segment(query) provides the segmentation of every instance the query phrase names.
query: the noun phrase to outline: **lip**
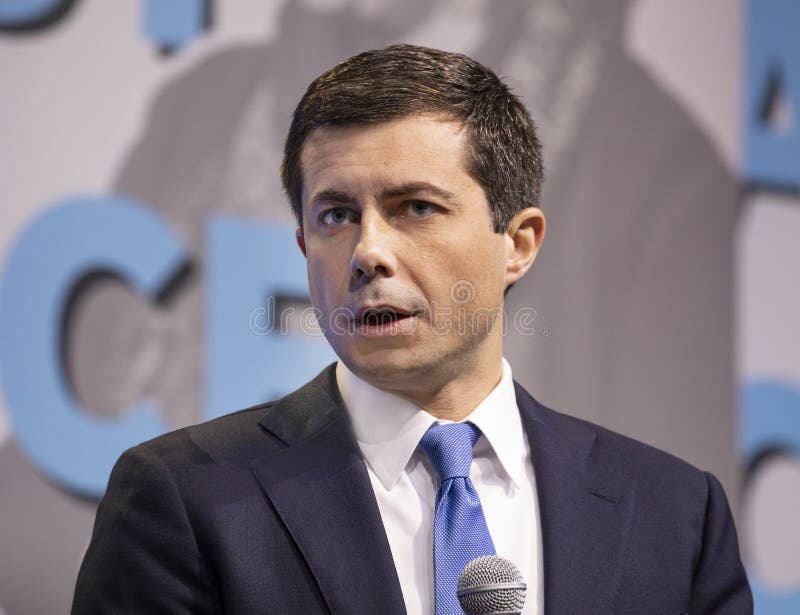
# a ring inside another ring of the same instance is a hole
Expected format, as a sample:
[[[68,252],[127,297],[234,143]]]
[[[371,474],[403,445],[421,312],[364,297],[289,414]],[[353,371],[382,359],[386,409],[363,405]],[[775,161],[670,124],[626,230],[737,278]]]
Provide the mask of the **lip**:
[[[419,313],[387,304],[364,305],[356,311],[353,320],[355,335],[366,338],[386,338],[412,334],[416,327],[416,317]],[[383,312],[390,311],[398,315],[398,319],[386,322],[368,322],[363,319],[371,313]]]
[[[365,338],[384,338],[397,337],[405,335],[410,335],[416,329],[416,318],[413,316],[406,316],[397,320],[380,323],[375,323],[357,322],[355,328],[355,334],[360,337]]]
[[[361,307],[356,311],[353,319],[357,325],[362,324],[365,317],[369,314],[390,311],[401,317],[408,317],[413,315],[411,311],[388,304],[376,304],[374,305],[366,305]]]

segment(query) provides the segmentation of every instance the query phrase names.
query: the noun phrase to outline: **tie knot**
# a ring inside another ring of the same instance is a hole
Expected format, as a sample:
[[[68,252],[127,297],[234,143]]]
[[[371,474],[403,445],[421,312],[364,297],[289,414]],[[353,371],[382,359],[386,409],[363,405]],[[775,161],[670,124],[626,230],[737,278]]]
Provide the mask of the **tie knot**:
[[[419,445],[428,457],[435,472],[441,482],[456,477],[469,477],[469,471],[472,459],[473,448],[481,433],[479,429],[471,423],[466,422],[433,426],[424,434]]]

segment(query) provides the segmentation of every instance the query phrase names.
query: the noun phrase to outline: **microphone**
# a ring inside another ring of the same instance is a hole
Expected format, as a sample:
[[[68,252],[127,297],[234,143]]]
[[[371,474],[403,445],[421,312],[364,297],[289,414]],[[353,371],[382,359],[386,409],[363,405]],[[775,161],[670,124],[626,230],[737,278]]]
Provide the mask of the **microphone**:
[[[526,584],[518,568],[507,559],[497,556],[481,556],[474,559],[467,564],[459,577],[457,595],[461,607],[466,615],[520,615],[525,601],[526,593]]]

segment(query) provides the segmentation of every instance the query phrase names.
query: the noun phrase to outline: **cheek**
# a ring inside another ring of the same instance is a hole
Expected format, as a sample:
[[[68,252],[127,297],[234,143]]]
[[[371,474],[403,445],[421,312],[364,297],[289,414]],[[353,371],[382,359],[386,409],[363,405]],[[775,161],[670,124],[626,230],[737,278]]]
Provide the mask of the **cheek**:
[[[457,283],[460,287],[460,295],[469,294],[474,302],[481,305],[492,304],[501,297],[505,282],[505,268],[502,260],[495,251],[474,249],[469,255],[464,256],[458,264]]]
[[[328,278],[322,262],[318,260],[313,260],[309,258],[307,262],[308,285],[312,301],[316,307],[321,307],[320,302],[324,297],[326,288],[324,282]]]
[[[462,256],[453,254],[445,249],[426,249],[413,252],[413,262],[410,267],[414,281],[424,292],[428,299],[434,301],[438,304],[449,304],[450,287],[459,282],[463,275],[460,263]]]
[[[348,273],[347,269],[335,263],[330,259],[320,257],[318,258],[308,258],[307,263],[307,268],[309,287],[311,298],[315,306],[323,309],[327,307],[331,309],[335,307],[335,302],[341,298],[342,292],[346,291]]]

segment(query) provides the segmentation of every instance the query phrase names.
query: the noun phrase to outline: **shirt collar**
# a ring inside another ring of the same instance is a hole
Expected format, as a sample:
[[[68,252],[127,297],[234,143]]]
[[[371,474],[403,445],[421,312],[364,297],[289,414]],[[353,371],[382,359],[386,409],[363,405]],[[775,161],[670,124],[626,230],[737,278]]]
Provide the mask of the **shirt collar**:
[[[373,386],[352,373],[340,360],[336,367],[337,384],[349,412],[360,449],[370,467],[387,490],[391,490],[399,479],[425,432],[436,422],[444,423],[411,402]],[[475,424],[481,431],[508,476],[518,489],[524,480],[524,465],[527,461],[527,451],[517,404],[510,365],[503,358],[501,380],[487,396],[465,419]],[[476,446],[476,451],[481,446],[480,441]]]

